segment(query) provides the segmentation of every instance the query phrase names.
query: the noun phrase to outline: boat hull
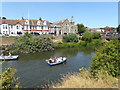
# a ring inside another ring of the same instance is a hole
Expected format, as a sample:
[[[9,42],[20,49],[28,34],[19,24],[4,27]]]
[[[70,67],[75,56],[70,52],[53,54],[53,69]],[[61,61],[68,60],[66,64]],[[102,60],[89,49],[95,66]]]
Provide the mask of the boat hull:
[[[20,55],[13,55],[15,56],[7,57],[9,56],[4,56],[4,58],[0,57],[0,61],[9,61],[14,60],[18,60],[19,56]]]
[[[53,66],[61,64],[67,61],[66,60],[66,59],[65,56],[61,62],[54,63],[50,63],[49,60],[46,60],[47,64],[51,66]]]

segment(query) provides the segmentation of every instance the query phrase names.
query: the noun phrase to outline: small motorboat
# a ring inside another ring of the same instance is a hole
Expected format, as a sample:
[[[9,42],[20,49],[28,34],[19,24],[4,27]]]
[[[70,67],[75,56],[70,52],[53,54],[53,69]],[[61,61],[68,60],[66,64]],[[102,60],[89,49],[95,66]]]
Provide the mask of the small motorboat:
[[[47,64],[51,66],[60,64],[65,62],[66,61],[66,57],[60,57],[55,59],[57,60],[54,62],[50,62],[50,60],[47,60],[46,59]],[[51,61],[55,61],[53,60],[51,60]]]
[[[11,56],[6,56],[0,57],[0,61],[6,61],[13,60],[17,60],[19,56],[20,55],[13,55]]]

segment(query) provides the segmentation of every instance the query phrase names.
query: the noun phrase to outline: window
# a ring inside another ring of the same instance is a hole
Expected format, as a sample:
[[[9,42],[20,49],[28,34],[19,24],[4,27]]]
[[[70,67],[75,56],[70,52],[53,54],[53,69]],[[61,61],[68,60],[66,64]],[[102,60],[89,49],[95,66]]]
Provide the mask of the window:
[[[40,25],[40,21],[38,21],[37,24]]]
[[[43,26],[40,28],[43,29]]]
[[[17,29],[19,29],[19,26],[16,26]]]
[[[6,28],[7,30],[7,26],[6,24]]]
[[[26,29],[28,30],[28,26],[26,26],[27,28]]]
[[[13,29],[13,25],[11,25],[11,29]]]
[[[4,26],[3,24],[3,28],[4,30]]]
[[[3,25],[3,29],[5,29],[5,25]]]
[[[30,21],[26,20],[25,24],[29,24],[29,22]]]
[[[46,25],[46,21],[44,21],[44,25]]]

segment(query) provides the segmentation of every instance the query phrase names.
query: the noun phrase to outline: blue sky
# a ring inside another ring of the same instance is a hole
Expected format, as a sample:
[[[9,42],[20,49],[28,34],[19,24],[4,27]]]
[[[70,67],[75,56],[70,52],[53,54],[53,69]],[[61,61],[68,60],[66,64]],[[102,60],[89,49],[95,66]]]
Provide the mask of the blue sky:
[[[37,18],[41,17],[45,20],[47,20],[51,22],[53,22],[67,18],[70,19],[73,15],[76,23],[81,23],[88,27],[95,27],[95,28],[99,27],[103,27],[107,26],[116,27],[118,26],[118,2],[3,2],[2,5],[2,16],[4,16],[8,19],[21,19],[21,17],[23,17],[28,18],[28,10],[29,12],[29,18],[31,19],[39,19]]]

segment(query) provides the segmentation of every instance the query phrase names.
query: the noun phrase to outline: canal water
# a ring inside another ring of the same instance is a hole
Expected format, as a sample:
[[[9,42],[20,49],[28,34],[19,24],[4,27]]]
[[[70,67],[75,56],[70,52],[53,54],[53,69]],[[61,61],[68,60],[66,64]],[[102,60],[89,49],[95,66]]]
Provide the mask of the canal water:
[[[17,71],[16,76],[19,77],[19,82],[20,82],[22,87],[25,88],[31,88],[40,87],[44,85],[51,84],[51,82],[56,82],[60,81],[60,77],[61,79],[62,75],[64,75],[68,73],[75,72],[79,72],[79,69],[82,67],[86,67],[87,69],[90,65],[92,60],[92,56],[96,55],[95,54],[94,51],[89,48],[80,48],[82,49],[74,48],[70,48],[66,49],[58,49],[54,51],[44,52],[40,53],[24,54],[20,54],[19,60],[15,61],[8,61],[4,63],[3,64],[3,69],[7,67],[14,67]],[[63,56],[67,57],[67,61],[66,63],[54,66],[48,66],[45,60],[51,57],[60,57],[58,56]]]

